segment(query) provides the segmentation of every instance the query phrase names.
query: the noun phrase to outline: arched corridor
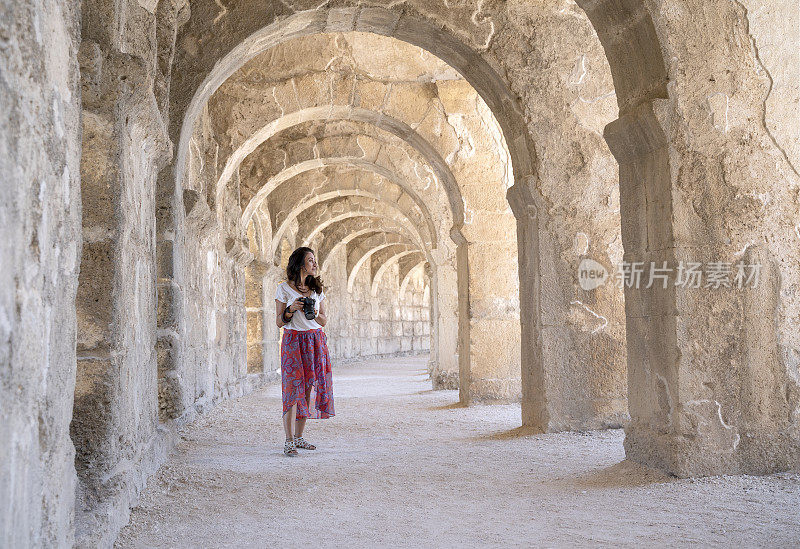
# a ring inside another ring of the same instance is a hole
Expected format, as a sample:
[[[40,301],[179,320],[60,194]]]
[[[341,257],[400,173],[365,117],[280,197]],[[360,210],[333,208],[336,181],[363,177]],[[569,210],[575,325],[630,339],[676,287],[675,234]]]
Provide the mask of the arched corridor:
[[[339,365],[334,378],[338,416],[332,420],[311,422],[307,435],[319,448],[288,460],[282,455],[279,427],[280,389],[276,384],[232,402],[226,402],[188,428],[174,454],[149,484],[118,540],[117,547],[297,547],[315,544],[332,547],[453,547],[521,546],[546,547],[605,545],[617,547],[723,545],[734,539],[743,546],[761,545],[768,538],[772,547],[792,546],[800,536],[796,505],[800,478],[794,474],[761,478],[682,480],[624,461],[621,430],[535,435],[519,429],[519,405],[460,407],[456,391],[432,391],[424,356]]]
[[[649,515],[691,507],[703,521],[738,518],[736,506],[709,515],[691,492],[721,495],[743,485],[764,496],[774,486],[796,493],[800,459],[800,91],[799,6],[795,0],[101,0],[7,0],[0,8],[0,230],[0,546],[111,547],[141,495],[157,510],[157,478],[182,478],[180,459],[202,459],[180,433],[212,437],[230,419],[250,435],[243,451],[265,450],[273,437],[271,388],[281,375],[282,301],[275,299],[292,251],[304,245],[314,250],[325,289],[324,329],[335,373],[342,378],[344,416],[319,427],[323,442],[337,441],[315,458],[343,465],[352,456],[347,433],[366,436],[373,419],[398,437],[371,440],[364,454],[380,461],[392,450],[413,467],[448,480],[449,511],[475,516],[484,491],[500,486],[495,464],[514,458],[508,483],[524,501],[514,508],[536,513],[583,485],[612,490],[578,502],[574,516],[639,496]],[[360,412],[350,384],[377,377],[381,368],[398,392],[398,422],[374,400],[375,418]],[[258,519],[274,525],[281,514],[277,486],[289,463],[261,468],[268,498]],[[548,533],[546,522],[519,532],[520,543],[586,542],[598,530]],[[434,459],[474,452],[469,484]],[[217,455],[244,440],[234,430],[207,449]],[[675,489],[675,507],[659,508],[646,497]],[[417,477],[402,475],[409,497],[430,492]],[[716,480],[659,483],[662,476]],[[584,464],[584,442],[600,452]],[[346,365],[372,363],[373,375]],[[436,445],[436,432],[452,420],[451,428]],[[411,381],[403,359],[422,373]],[[496,507],[510,526],[517,515]],[[430,508],[422,499],[409,516]],[[758,481],[729,475],[766,475]]]

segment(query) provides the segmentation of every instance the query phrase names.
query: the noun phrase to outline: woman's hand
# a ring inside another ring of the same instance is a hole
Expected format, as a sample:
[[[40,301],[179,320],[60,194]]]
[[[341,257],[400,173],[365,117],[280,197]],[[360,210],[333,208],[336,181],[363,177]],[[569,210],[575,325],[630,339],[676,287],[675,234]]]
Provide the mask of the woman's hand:
[[[327,322],[327,318],[325,304],[325,300],[320,303],[319,311],[316,316],[315,320],[319,325],[324,327]]]
[[[276,325],[280,328],[287,324],[284,318],[284,314],[288,315],[293,314],[297,311],[302,309],[302,303],[299,299],[288,305],[288,306],[282,302],[276,299],[275,301],[276,305]]]

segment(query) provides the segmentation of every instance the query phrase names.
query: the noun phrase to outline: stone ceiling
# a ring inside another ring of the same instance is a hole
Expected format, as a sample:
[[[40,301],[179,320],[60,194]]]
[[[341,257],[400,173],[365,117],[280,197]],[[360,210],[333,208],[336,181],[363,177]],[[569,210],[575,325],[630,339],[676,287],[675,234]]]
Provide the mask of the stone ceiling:
[[[368,33],[315,34],[285,42],[252,58],[222,84],[212,97],[192,137],[190,185],[206,193],[226,234],[238,240],[248,237],[252,242],[242,245],[263,261],[280,263],[284,239],[293,245],[317,245],[322,266],[331,254],[344,247],[350,278],[370,256],[373,278],[382,274],[384,265],[403,261],[405,274],[431,260],[434,253],[454,264],[453,228],[465,226],[469,240],[513,238],[514,221],[504,193],[511,184],[511,163],[499,126],[480,96],[454,69],[425,50],[395,39]],[[496,235],[487,235],[486,227],[494,228]]]

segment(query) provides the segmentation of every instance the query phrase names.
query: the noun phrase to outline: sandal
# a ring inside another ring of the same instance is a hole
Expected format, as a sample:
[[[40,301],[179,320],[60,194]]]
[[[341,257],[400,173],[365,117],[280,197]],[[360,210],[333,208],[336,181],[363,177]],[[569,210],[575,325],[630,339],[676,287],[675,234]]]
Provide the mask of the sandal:
[[[295,439],[285,440],[284,451],[283,449],[284,454],[290,457],[295,457],[299,455],[296,448]]]
[[[294,443],[297,448],[312,450],[316,449],[315,445],[308,443],[302,436],[294,438]]]

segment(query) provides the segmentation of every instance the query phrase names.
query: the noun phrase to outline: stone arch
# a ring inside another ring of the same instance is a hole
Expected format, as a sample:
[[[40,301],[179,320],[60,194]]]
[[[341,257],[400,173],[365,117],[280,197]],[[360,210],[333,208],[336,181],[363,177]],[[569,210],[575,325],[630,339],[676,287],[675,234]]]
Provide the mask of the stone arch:
[[[413,272],[419,268],[425,269],[426,261],[413,262],[413,256],[411,256],[412,261],[403,266],[404,260],[400,260],[400,270],[399,274],[401,282],[400,285],[400,300],[404,299],[405,291]]]
[[[382,202],[395,209],[401,212],[410,220],[409,214],[380,195],[374,194],[359,190],[342,190],[321,194],[299,204],[290,211],[286,219],[281,225],[276,232],[276,237],[280,237],[289,223],[304,211],[318,204],[342,197],[348,197],[353,196],[369,198]],[[424,240],[421,240],[422,235],[417,232],[412,239],[418,247],[423,245]],[[274,254],[275,250],[270,247],[270,253]]]
[[[312,120],[352,120],[365,122],[387,131],[404,140],[426,160],[445,190],[452,214],[454,230],[458,231],[464,220],[464,201],[455,178],[444,160],[435,148],[409,126],[403,122],[375,111],[347,106],[305,108],[283,116],[271,122],[254,134],[232,153],[226,161],[224,169],[218,179],[215,191],[217,204],[221,201],[227,182],[232,179],[243,159],[257,149],[260,145],[279,132],[296,125]],[[284,177],[291,177],[291,167]],[[382,167],[377,167],[375,171],[384,171]]]
[[[246,227],[250,218],[271,192],[278,188],[282,183],[286,183],[293,178],[308,172],[334,166],[343,166],[350,167],[364,171],[370,174],[375,174],[394,184],[410,197],[416,207],[420,212],[420,218],[424,222],[431,248],[437,247],[437,232],[428,208],[411,186],[389,169],[372,162],[353,158],[325,158],[327,159],[309,160],[289,167],[267,182],[251,200],[242,215],[242,225]],[[282,223],[275,232],[275,238],[279,238],[283,233],[284,227]],[[274,255],[277,248],[274,244],[269,251],[269,256]],[[360,193],[342,190],[342,195]],[[362,196],[379,196],[363,191]]]
[[[387,257],[383,258],[378,262],[372,262],[373,273],[372,276],[371,294],[374,298],[377,294],[379,282],[386,271],[395,261],[398,261],[402,258],[410,256],[419,257],[424,262],[424,255],[418,250],[401,250],[400,251],[392,250],[392,254]],[[375,267],[376,263],[378,264],[377,270]]]
[[[383,232],[400,234],[410,238],[412,237],[403,226],[398,224],[388,223],[384,218],[363,216],[358,218],[350,218],[359,221],[349,224],[347,219],[334,225],[340,226],[349,225],[340,231],[335,228],[330,231],[326,231],[325,237],[318,251],[321,266],[323,271],[328,260],[337,250],[348,243],[355,238],[368,234]]]
[[[650,12],[644,0],[635,0],[631,2],[616,0],[576,0],[577,4],[583,9],[592,24],[605,51],[610,66],[620,110],[621,116],[633,111],[637,106],[668,97],[667,88],[668,77],[660,40]]]

